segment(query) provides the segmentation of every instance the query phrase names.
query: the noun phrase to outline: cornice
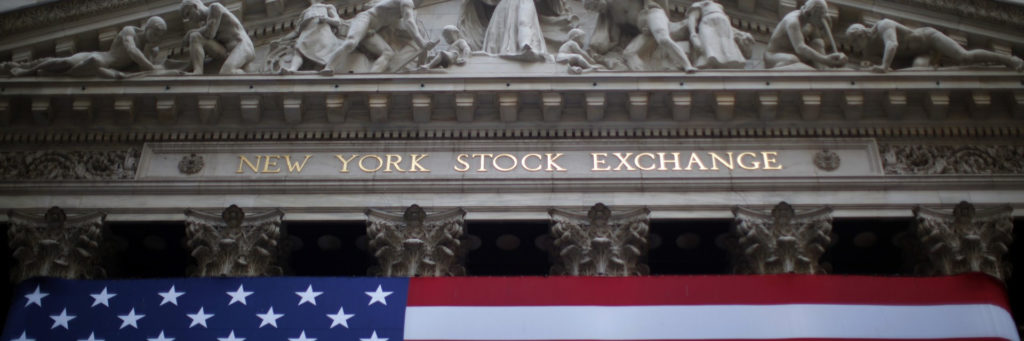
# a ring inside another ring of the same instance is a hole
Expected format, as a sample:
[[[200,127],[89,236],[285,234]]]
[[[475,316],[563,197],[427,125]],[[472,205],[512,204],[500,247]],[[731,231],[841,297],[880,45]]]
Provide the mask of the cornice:
[[[52,3],[31,7],[6,13],[0,15],[0,35],[6,35],[43,27],[65,23],[77,20],[100,13],[124,9],[143,4],[160,1],[161,0],[65,0]]]

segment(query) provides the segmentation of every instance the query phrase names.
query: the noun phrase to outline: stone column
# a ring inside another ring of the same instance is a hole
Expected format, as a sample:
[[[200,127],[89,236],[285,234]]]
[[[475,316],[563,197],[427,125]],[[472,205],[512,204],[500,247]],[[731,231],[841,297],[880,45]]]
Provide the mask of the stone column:
[[[828,272],[819,261],[831,241],[830,235],[832,227],[831,207],[827,206],[798,214],[787,202],[781,202],[768,213],[740,207],[733,207],[735,220],[731,232],[736,242],[730,249],[733,256],[733,272],[740,274],[775,274],[782,273],[819,274]]]
[[[75,279],[105,277],[105,272],[101,264],[100,248],[103,238],[104,213],[98,212],[68,217],[60,207],[52,207],[42,216],[12,211],[8,213],[10,226],[8,231],[10,247],[17,262],[10,278],[16,282],[33,277],[42,276]]]
[[[915,272],[922,275],[949,275],[970,272],[983,272],[1004,281],[1009,273],[1009,264],[1002,259],[1008,250],[1013,238],[1012,207],[1004,206],[978,212],[972,204],[964,201],[954,207],[952,214],[919,206],[914,208],[914,220],[911,233],[915,236],[919,261],[915,268]]]
[[[649,209],[643,208],[613,215],[611,209],[599,202],[585,215],[554,209],[548,211],[551,218],[551,234],[553,239],[552,258],[556,261],[551,270],[551,275],[594,276],[622,276],[645,275],[649,273],[648,266],[642,262],[648,249]]]
[[[283,271],[278,263],[280,255],[281,224],[284,213],[279,209],[247,216],[241,208],[232,204],[219,215],[197,211],[190,209],[186,210],[186,231],[187,245],[198,265],[191,275],[204,277],[221,276],[234,276],[241,277],[282,275]]]
[[[453,276],[466,274],[463,262],[463,247],[460,239],[465,231],[464,210],[458,208],[429,215],[419,205],[411,205],[402,215],[371,209],[367,211],[367,235],[369,239],[369,248],[378,261],[380,267],[372,271],[374,275],[394,277],[435,276]]]

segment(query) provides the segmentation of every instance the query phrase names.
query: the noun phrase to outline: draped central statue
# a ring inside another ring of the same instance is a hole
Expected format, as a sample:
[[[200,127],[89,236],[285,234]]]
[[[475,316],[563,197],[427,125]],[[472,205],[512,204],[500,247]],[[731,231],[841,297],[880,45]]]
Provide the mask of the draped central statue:
[[[578,20],[571,13],[564,0],[464,0],[458,26],[474,51],[482,51],[492,55],[523,61],[543,61],[549,58],[546,39],[558,44],[564,42],[574,22]]]

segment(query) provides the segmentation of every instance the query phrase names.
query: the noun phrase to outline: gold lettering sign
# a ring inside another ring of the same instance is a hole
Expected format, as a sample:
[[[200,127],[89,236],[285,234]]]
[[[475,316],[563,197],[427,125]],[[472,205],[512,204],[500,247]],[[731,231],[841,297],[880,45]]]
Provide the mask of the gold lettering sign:
[[[609,173],[658,172],[775,171],[783,170],[782,155],[777,151],[765,151],[741,150],[740,151],[600,151],[570,153],[566,152],[495,152],[457,153],[448,169],[461,173],[507,173],[521,171],[531,173],[560,173],[572,171],[583,171]],[[338,173],[349,175],[353,167],[364,173],[430,173],[428,166],[445,166],[437,160],[430,160],[430,153],[340,153],[333,155],[337,162],[333,164]],[[300,174],[307,169],[324,167],[323,162],[317,163],[317,154],[283,154],[238,154],[236,174],[272,175],[277,174]],[[586,165],[576,163],[588,158]]]

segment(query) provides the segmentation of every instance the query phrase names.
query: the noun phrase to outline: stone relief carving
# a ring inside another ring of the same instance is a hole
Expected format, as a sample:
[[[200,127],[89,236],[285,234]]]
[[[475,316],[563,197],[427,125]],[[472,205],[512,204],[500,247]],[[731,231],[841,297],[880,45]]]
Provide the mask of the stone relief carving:
[[[275,73],[287,74],[320,72],[328,65],[331,54],[341,46],[348,32],[349,22],[339,16],[336,7],[321,0],[310,0],[310,6],[301,13],[298,24],[294,30],[285,36],[272,42],[270,51],[266,61],[266,70]],[[339,68],[347,70],[362,70],[369,59],[361,52],[356,51],[357,58],[350,58],[347,64]]]
[[[255,49],[252,41],[239,19],[220,3],[213,3],[206,7],[201,0],[181,0],[181,13],[184,24],[189,29],[185,35],[184,42],[189,50],[192,75],[204,75],[206,58],[210,57],[221,64],[218,74],[241,74],[246,73],[246,68],[255,57]]]
[[[185,211],[186,217],[186,244],[198,265],[191,275],[204,277],[223,276],[276,276],[284,274],[282,268],[278,265],[280,254],[281,224],[284,212],[277,210],[247,216],[243,210],[235,205],[231,205],[219,215],[189,209]]]
[[[977,174],[1024,174],[1024,146],[1002,145],[904,145],[882,144],[880,148],[885,173],[893,175]]]
[[[609,69],[618,70],[626,69],[636,71],[684,70],[688,72],[696,72],[684,48],[676,42],[686,39],[688,29],[686,21],[674,22],[669,19],[666,9],[670,8],[665,0],[636,0],[620,1],[598,0],[585,0],[584,4],[587,9],[598,13],[598,20],[589,46],[602,56],[596,58]]]
[[[862,54],[863,62],[869,65],[872,71],[882,73],[890,71],[895,67],[922,67],[939,66],[939,57],[949,61],[956,65],[965,65],[981,63],[1001,64],[1016,71],[1024,71],[1024,60],[1015,56],[1003,55],[980,49],[968,50],[952,39],[941,32],[931,27],[911,28],[889,19],[881,19],[870,27],[855,23],[847,28],[846,35],[852,46]]]
[[[48,150],[0,152],[0,179],[9,180],[128,180],[134,178],[138,166],[138,162],[141,152],[133,147],[125,150]]]
[[[17,282],[31,277],[42,276],[76,279],[105,277],[105,271],[101,266],[100,245],[103,241],[103,226],[106,214],[98,212],[68,217],[60,207],[52,207],[42,216],[12,211],[8,212],[10,223],[8,231],[9,245],[17,262],[11,276],[12,281]]]
[[[204,158],[193,153],[187,156],[183,156],[181,161],[179,161],[178,166],[179,171],[183,174],[190,175],[196,174],[202,170],[205,165]]]
[[[919,259],[924,260],[915,267],[916,272],[923,275],[949,275],[970,272],[983,272],[1004,281],[1009,275],[1009,263],[1002,260],[1013,240],[1012,207],[1005,206],[978,212],[972,204],[965,201],[954,207],[952,214],[919,206],[914,209],[915,220],[912,229],[918,243]]]
[[[690,44],[696,57],[694,63],[695,67],[702,69],[742,69],[752,54],[754,39],[750,34],[733,28],[729,18],[725,13],[722,5],[715,0],[701,0],[693,3],[687,12]]]
[[[371,209],[367,211],[367,233],[369,240],[369,248],[378,261],[379,267],[372,275],[393,277],[434,276],[453,276],[465,274],[465,268],[462,262],[463,245],[460,239],[465,231],[464,217],[466,212],[460,208],[428,215],[419,205],[412,205],[401,215]]]
[[[334,69],[348,65],[350,56],[359,46],[377,56],[369,70],[370,73],[395,72],[403,68],[434,47],[438,42],[428,42],[422,29],[417,22],[413,0],[382,0],[376,2],[369,8],[359,13],[352,19],[347,22],[348,27],[340,44],[331,48],[325,59],[326,65],[320,72],[325,75],[331,75],[337,72],[347,71]]]
[[[813,161],[814,165],[819,169],[826,171],[833,171],[839,168],[841,163],[841,160],[838,154],[833,151],[826,149],[815,154]]]
[[[162,64],[156,61],[160,49],[156,45],[167,30],[167,24],[159,17],[155,16],[149,18],[142,27],[126,26],[120,31],[107,51],[91,52],[80,52],[68,57],[54,57],[25,62],[12,62],[0,63],[0,75],[7,74],[14,76],[47,76],[60,75],[76,77],[97,77],[117,79],[148,75],[178,75],[179,71],[165,69]]]
[[[830,235],[832,227],[831,208],[827,206],[798,214],[788,203],[781,202],[771,210],[770,214],[741,207],[733,207],[735,219],[732,232],[739,242],[730,250],[734,258],[734,272],[741,274],[772,274],[785,273],[816,274],[827,273],[827,268],[820,263],[820,258],[831,241]]]
[[[800,9],[790,12],[782,18],[770,36],[764,55],[764,64],[768,68],[807,69],[825,69],[845,66],[847,62],[847,56],[839,51],[832,33],[827,15],[828,5],[825,0],[808,0]],[[832,53],[826,53],[826,46],[830,47]]]
[[[642,262],[648,249],[649,210],[644,208],[618,214],[612,214],[611,209],[599,202],[585,215],[554,209],[548,211],[551,218],[551,232],[554,246],[551,250],[555,263],[551,270],[551,275],[594,276],[624,276],[645,275],[649,273],[648,266]]]
[[[575,27],[579,19],[570,12],[565,0],[463,0],[460,16],[457,26],[464,34],[471,48],[475,51],[481,51],[487,54],[521,61],[538,62],[548,61],[552,58],[548,53],[547,41],[553,42],[557,46],[566,41],[569,30]]]
[[[467,41],[463,38],[461,33],[457,27],[453,25],[448,25],[443,28],[442,35],[446,42],[449,46],[447,50],[440,51],[433,56],[428,63],[420,66],[420,69],[447,68],[454,65],[465,65],[472,52],[472,50]]]

